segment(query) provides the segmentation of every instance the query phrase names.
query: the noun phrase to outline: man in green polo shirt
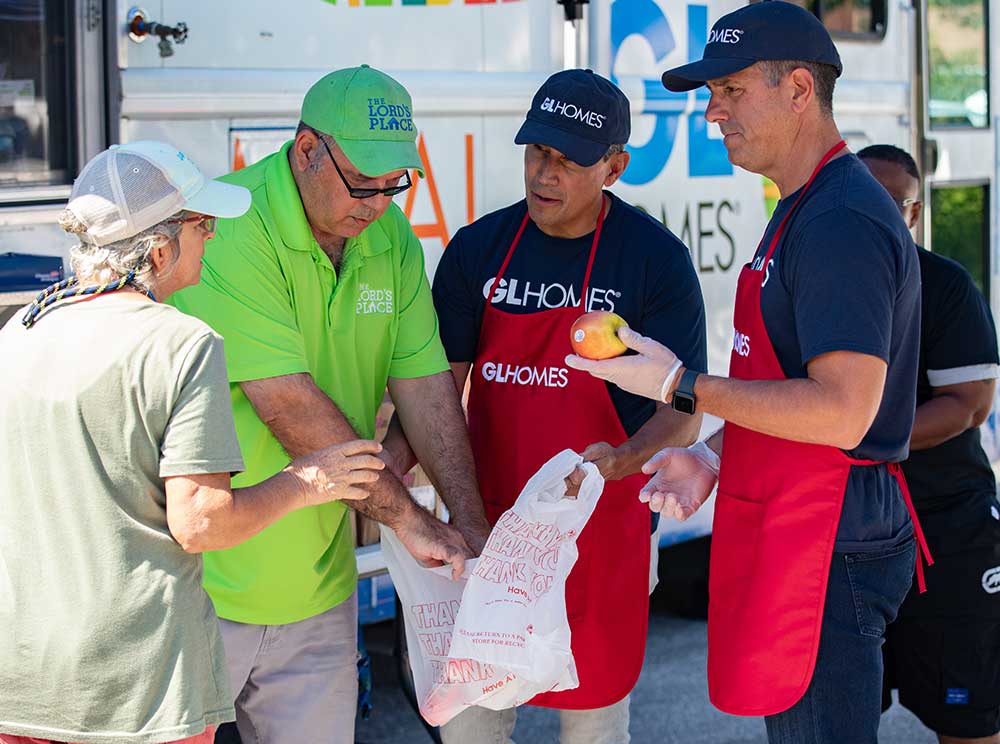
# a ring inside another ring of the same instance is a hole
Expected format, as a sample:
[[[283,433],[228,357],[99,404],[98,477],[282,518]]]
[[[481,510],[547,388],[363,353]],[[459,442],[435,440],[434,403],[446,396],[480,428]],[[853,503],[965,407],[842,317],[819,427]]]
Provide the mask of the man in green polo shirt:
[[[274,475],[293,458],[336,442],[374,436],[376,412],[387,386],[398,413],[383,443],[387,467],[367,498],[350,507],[393,528],[417,559],[448,562],[459,575],[465,557],[479,551],[489,531],[479,494],[461,406],[440,340],[420,243],[392,197],[409,187],[408,169],[420,170],[410,96],[395,80],[367,66],[335,71],[318,81],[306,94],[296,138],[260,162],[222,179],[251,190],[252,207],[242,218],[220,221],[215,238],[207,245],[201,284],[173,296],[177,307],[204,320],[223,336],[237,433],[247,468],[233,483],[245,487]],[[237,724],[244,744],[353,742],[356,678],[357,574],[348,508],[340,502],[292,513],[237,548],[206,554],[204,583],[220,617],[237,710]],[[442,523],[413,502],[399,478],[418,459],[450,509],[454,527]]]

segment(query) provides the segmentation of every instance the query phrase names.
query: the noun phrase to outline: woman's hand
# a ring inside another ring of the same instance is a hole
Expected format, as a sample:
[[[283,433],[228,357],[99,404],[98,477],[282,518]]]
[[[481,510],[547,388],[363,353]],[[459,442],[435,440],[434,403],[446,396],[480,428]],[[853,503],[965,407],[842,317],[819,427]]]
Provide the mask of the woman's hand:
[[[368,492],[359,486],[377,481],[381,470],[385,467],[384,461],[377,456],[383,449],[378,442],[366,440],[355,440],[336,444],[295,459],[287,468],[303,485],[304,506],[312,506],[338,500],[358,500],[367,498]]]

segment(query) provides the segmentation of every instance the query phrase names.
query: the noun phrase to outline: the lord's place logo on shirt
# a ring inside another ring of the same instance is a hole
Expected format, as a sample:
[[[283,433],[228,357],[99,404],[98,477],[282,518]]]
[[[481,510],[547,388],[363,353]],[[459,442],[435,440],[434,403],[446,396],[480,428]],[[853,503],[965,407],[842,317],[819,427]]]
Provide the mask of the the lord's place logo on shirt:
[[[411,108],[407,105],[387,102],[385,98],[368,98],[369,131],[414,131]]]
[[[390,314],[394,312],[393,289],[372,289],[368,283],[362,283],[359,288],[356,309],[356,315]]]
[[[483,296],[494,304],[504,304],[541,310],[578,306],[580,303],[573,286],[567,287],[558,283],[533,282],[502,278],[490,296],[495,278],[490,278],[483,287]],[[586,311],[600,310],[615,312],[615,300],[621,298],[621,291],[591,287],[588,294]]]

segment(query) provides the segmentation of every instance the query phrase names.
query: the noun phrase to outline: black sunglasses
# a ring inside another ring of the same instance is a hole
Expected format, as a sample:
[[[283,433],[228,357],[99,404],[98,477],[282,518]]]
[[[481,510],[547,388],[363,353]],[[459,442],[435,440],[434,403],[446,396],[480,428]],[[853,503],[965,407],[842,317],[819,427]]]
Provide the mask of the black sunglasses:
[[[382,189],[374,188],[360,188],[354,187],[349,183],[344,174],[339,167],[330,149],[321,133],[315,131],[313,132],[323,145],[326,150],[333,165],[349,194],[352,198],[359,199],[367,199],[379,195],[393,196],[402,193],[411,188],[412,184],[408,171],[404,172],[405,182],[394,186]]]

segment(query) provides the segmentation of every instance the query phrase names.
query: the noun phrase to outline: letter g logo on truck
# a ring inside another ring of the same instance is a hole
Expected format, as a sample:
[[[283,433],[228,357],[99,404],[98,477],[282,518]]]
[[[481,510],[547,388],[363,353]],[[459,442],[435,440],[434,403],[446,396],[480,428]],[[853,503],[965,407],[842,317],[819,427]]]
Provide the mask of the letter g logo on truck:
[[[689,111],[689,92],[678,93],[665,90],[659,78],[667,57],[678,47],[671,25],[665,13],[655,0],[615,0],[611,7],[611,81],[620,84],[614,71],[626,39],[637,35],[648,45],[653,65],[644,70],[641,83],[644,93],[642,107],[633,110],[641,116],[655,117],[654,130],[645,144],[629,144],[627,149],[631,156],[630,165],[620,179],[626,184],[643,185],[656,179],[668,163],[682,118],[687,120],[688,177],[731,176],[734,171],[722,140],[709,137],[708,124],[703,116],[711,96],[705,86],[694,92],[693,109]],[[684,27],[687,31],[687,62],[699,60],[708,41],[708,7],[704,4],[689,3]],[[718,38],[710,40],[726,43],[738,43],[740,30],[730,30],[725,41]]]

